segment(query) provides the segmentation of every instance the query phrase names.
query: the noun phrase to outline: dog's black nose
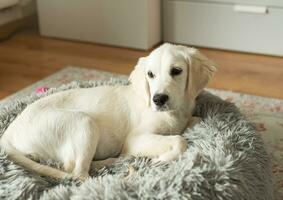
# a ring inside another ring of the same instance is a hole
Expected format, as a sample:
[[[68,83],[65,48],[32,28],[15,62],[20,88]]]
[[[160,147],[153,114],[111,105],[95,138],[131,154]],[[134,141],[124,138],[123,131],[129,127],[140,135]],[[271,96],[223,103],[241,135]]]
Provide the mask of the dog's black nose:
[[[162,106],[168,101],[169,97],[168,95],[164,94],[155,94],[153,98],[154,103],[158,106]]]

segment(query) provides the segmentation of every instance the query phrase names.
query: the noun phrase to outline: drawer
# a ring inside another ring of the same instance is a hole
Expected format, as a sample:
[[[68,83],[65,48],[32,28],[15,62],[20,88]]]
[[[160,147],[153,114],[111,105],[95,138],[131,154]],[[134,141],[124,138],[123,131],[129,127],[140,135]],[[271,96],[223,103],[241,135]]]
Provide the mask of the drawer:
[[[217,3],[228,4],[240,4],[253,5],[257,5],[273,7],[283,7],[283,1],[281,0],[182,0],[185,1],[203,2]],[[181,1],[179,0],[171,0],[174,1]]]
[[[88,0],[84,1],[72,0],[37,0],[38,13],[40,30],[41,35],[51,37],[90,42],[141,49],[148,49],[160,42],[161,38],[161,21],[160,0]]]
[[[234,11],[234,4],[228,4],[179,0],[164,0],[163,5],[163,35],[165,41],[200,46],[232,50],[267,54],[283,56],[283,9],[279,7],[267,7],[268,12],[263,14],[248,13]]]

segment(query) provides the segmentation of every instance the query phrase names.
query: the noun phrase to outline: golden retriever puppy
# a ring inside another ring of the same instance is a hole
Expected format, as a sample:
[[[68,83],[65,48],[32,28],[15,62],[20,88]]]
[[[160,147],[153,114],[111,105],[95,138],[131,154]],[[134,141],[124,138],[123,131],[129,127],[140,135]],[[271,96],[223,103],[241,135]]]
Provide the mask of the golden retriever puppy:
[[[193,120],[192,114],[195,104],[195,98],[206,85],[216,70],[215,65],[196,49],[178,45],[164,44],[152,52],[146,57],[140,58],[129,79],[131,84],[124,86],[106,86],[84,89],[74,89],[56,93],[38,100],[27,107],[10,125],[5,132],[0,141],[1,146],[12,160],[21,165],[40,174],[56,178],[64,178],[70,176],[83,179],[89,176],[89,170],[92,160],[102,160],[121,155],[146,156],[152,158],[156,161],[169,161],[177,159],[187,148],[187,142],[180,134]],[[26,157],[30,154],[42,159],[50,159],[63,163],[64,171],[40,164]]]

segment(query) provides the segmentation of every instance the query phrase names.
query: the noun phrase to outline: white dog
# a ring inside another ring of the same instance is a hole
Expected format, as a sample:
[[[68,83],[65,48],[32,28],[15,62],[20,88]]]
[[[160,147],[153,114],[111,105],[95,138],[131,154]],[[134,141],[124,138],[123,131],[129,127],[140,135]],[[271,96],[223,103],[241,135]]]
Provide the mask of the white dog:
[[[104,86],[86,89],[74,89],[50,95],[39,100],[28,106],[11,124],[7,129],[1,139],[0,144],[12,160],[21,165],[40,174],[57,178],[64,178],[69,175],[79,178],[85,178],[89,176],[89,170],[92,160],[102,160],[120,155],[146,156],[159,161],[170,161],[178,158],[187,148],[187,142],[180,134],[192,121],[192,113],[195,103],[195,99],[211,78],[216,69],[211,61],[210,61],[196,49],[169,44],[165,44],[155,50],[147,57],[141,58],[129,78],[131,84],[126,86]],[[64,171],[40,164],[26,157],[29,154],[42,159],[51,159],[63,163]]]

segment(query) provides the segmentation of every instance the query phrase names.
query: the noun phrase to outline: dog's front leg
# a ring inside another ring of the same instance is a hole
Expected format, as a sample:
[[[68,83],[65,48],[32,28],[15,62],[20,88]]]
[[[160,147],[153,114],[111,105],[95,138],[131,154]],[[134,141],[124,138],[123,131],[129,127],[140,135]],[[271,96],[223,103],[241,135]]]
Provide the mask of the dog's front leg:
[[[102,167],[107,167],[111,165],[116,162],[119,158],[108,158],[108,159],[96,161],[92,161],[92,165],[94,165],[95,169],[96,169],[98,170],[104,168]]]
[[[140,133],[136,132],[130,134],[127,138],[123,147],[122,154],[128,155],[139,156],[144,156],[152,158],[157,161],[165,162],[175,160],[187,149],[187,142],[184,137],[177,135],[172,136],[156,135],[158,134]]]

